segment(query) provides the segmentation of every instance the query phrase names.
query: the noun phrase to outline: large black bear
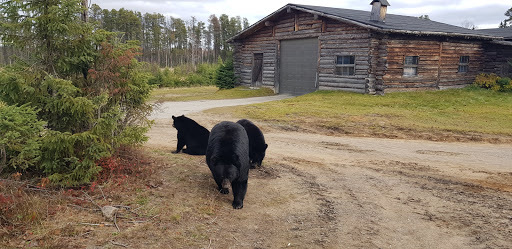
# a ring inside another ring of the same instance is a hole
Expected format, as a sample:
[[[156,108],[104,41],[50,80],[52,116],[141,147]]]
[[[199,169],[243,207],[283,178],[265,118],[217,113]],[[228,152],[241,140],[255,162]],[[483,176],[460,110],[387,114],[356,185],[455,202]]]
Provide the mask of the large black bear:
[[[229,194],[229,185],[231,185],[234,198],[232,205],[234,209],[239,209],[243,208],[243,202],[247,189],[248,175],[250,166],[249,151],[249,141],[245,129],[239,124],[233,122],[225,121],[214,126],[211,131],[206,152],[206,161],[221,194]]]
[[[205,128],[193,120],[182,115],[177,117],[172,116],[173,120],[173,126],[178,130],[177,137],[177,149],[172,153],[179,153],[182,149],[184,153],[192,155],[205,155],[209,136],[210,132]],[[184,145],[187,149],[183,149]]]
[[[263,159],[264,159],[266,150],[268,146],[265,142],[264,136],[260,129],[250,121],[246,119],[243,119],[236,122],[243,126],[247,133],[249,140],[249,155],[251,163],[251,168],[254,168],[256,166],[261,166]]]

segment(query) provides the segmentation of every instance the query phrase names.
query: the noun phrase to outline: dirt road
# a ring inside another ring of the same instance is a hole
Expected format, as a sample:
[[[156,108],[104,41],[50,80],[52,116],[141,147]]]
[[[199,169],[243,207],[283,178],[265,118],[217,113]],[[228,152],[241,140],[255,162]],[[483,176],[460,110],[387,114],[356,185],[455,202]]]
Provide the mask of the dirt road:
[[[191,168],[202,182],[198,188],[209,188],[204,196],[212,196],[212,201],[220,206],[216,212],[216,217],[205,222],[203,230],[207,239],[200,246],[206,248],[434,248],[512,248],[512,145],[499,145],[468,143],[453,143],[330,136],[283,131],[271,124],[257,123],[264,132],[269,148],[262,168],[251,171],[247,196],[242,210],[231,210],[232,196],[223,196],[215,193],[215,186],[202,157],[182,156],[196,161],[199,166]],[[176,131],[170,125],[170,118],[156,120],[156,124],[149,134],[151,138],[147,147],[170,151],[176,147]],[[216,123],[230,118],[195,113],[188,115],[209,129]],[[162,177],[163,185],[169,184],[163,172]]]

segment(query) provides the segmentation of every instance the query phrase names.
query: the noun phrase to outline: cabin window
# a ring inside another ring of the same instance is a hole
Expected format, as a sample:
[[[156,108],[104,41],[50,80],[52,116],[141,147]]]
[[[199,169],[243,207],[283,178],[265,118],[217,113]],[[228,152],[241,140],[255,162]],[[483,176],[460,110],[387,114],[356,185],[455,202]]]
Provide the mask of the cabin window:
[[[349,76],[351,76],[355,75],[355,56],[337,56],[336,61],[336,67],[335,71],[336,75]]]
[[[460,56],[458,70],[459,73],[465,73],[469,71],[469,56]]]
[[[404,70],[403,75],[406,76],[417,76],[418,74],[418,70],[419,56],[405,56],[404,65]]]

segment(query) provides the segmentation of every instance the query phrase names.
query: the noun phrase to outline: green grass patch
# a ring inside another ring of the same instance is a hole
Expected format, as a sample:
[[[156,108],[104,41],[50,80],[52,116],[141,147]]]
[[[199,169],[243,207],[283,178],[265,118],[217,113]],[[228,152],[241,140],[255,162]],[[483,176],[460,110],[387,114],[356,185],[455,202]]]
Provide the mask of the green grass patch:
[[[220,90],[214,86],[205,86],[201,87],[177,88],[158,88],[153,90],[151,96],[150,101],[153,102],[176,101],[210,100],[225,99],[230,99],[245,98],[267,96],[275,95],[274,94],[273,90],[268,88],[253,89],[246,87],[237,87],[232,89]]]
[[[217,110],[214,112],[227,112],[239,117],[273,122],[298,128],[331,130],[337,133],[354,134],[381,134],[393,132],[410,133],[424,132],[422,133],[449,132],[461,134],[468,133],[475,133],[497,135],[512,135],[512,94],[496,92],[480,89],[467,88],[439,91],[389,93],[384,96],[376,96],[336,91],[320,91],[290,99],[246,106],[232,107]]]

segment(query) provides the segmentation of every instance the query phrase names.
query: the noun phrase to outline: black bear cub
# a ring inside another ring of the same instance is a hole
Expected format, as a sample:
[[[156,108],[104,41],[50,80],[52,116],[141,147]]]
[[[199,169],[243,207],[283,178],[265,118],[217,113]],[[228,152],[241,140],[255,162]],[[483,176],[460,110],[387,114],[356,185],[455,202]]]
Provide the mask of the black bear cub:
[[[177,149],[172,153],[179,153],[182,149],[184,153],[192,155],[205,155],[209,136],[210,132],[205,128],[193,120],[182,115],[177,117],[172,116],[173,120],[173,126],[178,130],[177,137]],[[183,149],[184,145],[187,149]]]
[[[256,166],[260,167],[264,158],[266,150],[268,146],[265,141],[263,134],[259,128],[250,121],[246,119],[243,119],[236,122],[243,126],[247,133],[249,140],[249,155],[251,163],[251,168],[254,168]]]
[[[231,185],[234,198],[232,205],[234,209],[239,209],[243,208],[243,202],[247,189],[248,175],[250,166],[249,151],[249,141],[245,129],[239,124],[233,122],[225,121],[214,126],[211,131],[206,152],[206,161],[221,194],[229,194],[229,185]]]

